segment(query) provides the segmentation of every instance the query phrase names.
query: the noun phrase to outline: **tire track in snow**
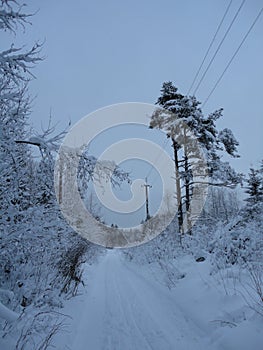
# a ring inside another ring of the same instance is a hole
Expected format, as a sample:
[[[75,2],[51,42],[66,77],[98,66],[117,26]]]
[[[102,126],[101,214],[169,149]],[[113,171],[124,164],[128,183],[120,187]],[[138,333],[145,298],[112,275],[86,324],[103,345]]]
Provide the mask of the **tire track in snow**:
[[[134,338],[138,338],[140,334],[151,350],[158,350],[162,349],[167,350],[174,350],[174,346],[173,342],[169,342],[166,331],[164,330],[162,325],[148,309],[135,292],[133,287],[129,281],[130,274],[123,262],[120,256],[113,256],[111,262],[116,271],[112,279],[114,281],[120,297],[122,306],[129,316],[129,324],[134,326],[135,328]],[[147,349],[141,346],[131,349]]]
[[[116,291],[118,294],[122,311],[125,316],[127,321],[129,321],[127,323],[131,329],[132,323],[134,324],[133,331],[135,327],[139,333],[140,336],[141,334],[141,338],[147,347],[143,346],[143,349],[147,350],[148,349],[153,350],[153,348],[151,344],[145,334],[144,334],[136,321],[136,319],[134,316],[134,311],[131,306],[130,300],[128,300],[122,296],[122,294],[119,289],[119,283],[117,283],[116,278],[116,274],[114,274],[113,281]],[[130,302],[129,313],[127,313],[127,309]],[[126,311],[124,310],[123,303],[126,307]],[[131,315],[130,316],[129,319],[127,318],[127,314]],[[133,338],[136,340],[136,335],[135,333]],[[143,344],[139,345],[142,346],[142,345]]]
[[[79,300],[71,300],[74,307],[71,314],[73,317],[71,339],[64,342],[63,346],[55,347],[59,350],[65,349],[65,345],[70,345],[70,350],[173,350],[177,349],[184,350],[194,349],[198,350],[205,349],[200,344],[200,334],[192,322],[187,320],[174,296],[168,288],[156,282],[153,275],[145,270],[136,270],[136,265],[128,265],[118,251],[110,251],[89,271],[89,287],[85,294],[85,299],[82,295]]]
[[[169,289],[164,288],[151,279],[145,279],[143,275],[135,270],[123,260],[125,268],[130,272],[126,274],[130,277],[126,279],[126,281],[134,291],[144,308],[155,318],[158,313],[161,314],[161,322],[160,326],[166,334],[168,340],[171,336],[171,334],[177,335],[177,338],[173,344],[173,350],[177,339],[179,343],[180,349],[184,349],[182,341],[187,343],[186,349],[190,349],[191,340],[193,349],[203,349],[204,345],[203,343],[206,332],[195,322],[187,317],[180,305],[174,297]],[[151,295],[154,301],[150,302],[151,298],[144,298],[143,291],[147,290]],[[169,320],[169,322],[165,321]]]
[[[113,282],[111,267],[110,263],[107,263],[105,269],[105,283],[106,305],[107,311],[106,315],[105,324],[105,330],[103,350],[122,349],[122,343],[129,335],[127,331],[128,327],[128,320],[126,316],[125,312],[121,307],[120,300],[113,286]],[[127,346],[124,348],[128,350]]]

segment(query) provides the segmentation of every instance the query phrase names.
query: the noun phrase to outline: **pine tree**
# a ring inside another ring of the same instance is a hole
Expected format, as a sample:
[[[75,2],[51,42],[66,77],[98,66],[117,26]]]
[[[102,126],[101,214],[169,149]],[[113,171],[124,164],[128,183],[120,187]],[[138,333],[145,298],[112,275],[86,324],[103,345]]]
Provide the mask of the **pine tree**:
[[[248,176],[247,183],[246,191],[245,192],[250,196],[245,200],[251,204],[256,204],[263,201],[263,178],[261,170],[257,170],[253,168],[250,168],[250,171]]]
[[[193,134],[206,155],[208,170],[212,185],[230,186],[235,185],[240,181],[240,175],[235,173],[228,163],[221,161],[220,156],[218,152],[223,151],[233,157],[237,157],[237,149],[238,143],[230,129],[225,129],[219,132],[216,127],[216,122],[222,115],[222,109],[217,110],[207,117],[204,116],[200,107],[200,103],[194,96],[185,96],[179,93],[177,88],[170,82],[164,82],[161,90],[161,94],[156,103],[162,108],[157,108],[151,116],[150,128],[156,128],[164,130],[169,138],[171,138],[174,155],[176,187],[176,192],[178,211],[178,221],[181,232],[183,230],[183,206],[186,214],[189,229],[190,225],[190,201],[194,185],[192,176],[194,169],[197,169],[202,176],[202,170],[199,165],[200,154],[196,142],[193,142]],[[203,176],[207,175],[204,171]],[[191,136],[188,131],[191,130]],[[185,198],[183,202],[181,198]]]

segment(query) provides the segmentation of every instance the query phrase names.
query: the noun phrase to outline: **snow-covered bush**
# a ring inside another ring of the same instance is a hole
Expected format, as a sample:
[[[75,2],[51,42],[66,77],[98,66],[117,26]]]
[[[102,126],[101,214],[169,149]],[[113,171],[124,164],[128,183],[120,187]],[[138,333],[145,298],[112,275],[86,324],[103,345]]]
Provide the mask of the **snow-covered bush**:
[[[167,259],[167,260],[176,258],[181,250],[180,236],[178,233],[178,226],[177,221],[178,220],[174,219],[164,232],[163,232],[155,238],[145,244],[128,249],[124,249],[123,251],[127,259],[136,261],[140,264],[146,264]]]
[[[76,295],[78,286],[82,281],[82,273],[83,271],[81,267],[82,264],[85,260],[85,253],[89,247],[89,243],[85,240],[79,237],[74,244],[67,249],[62,255],[58,263],[58,267],[59,273],[62,277],[61,282],[62,282],[61,293],[70,294],[68,295],[74,296]]]

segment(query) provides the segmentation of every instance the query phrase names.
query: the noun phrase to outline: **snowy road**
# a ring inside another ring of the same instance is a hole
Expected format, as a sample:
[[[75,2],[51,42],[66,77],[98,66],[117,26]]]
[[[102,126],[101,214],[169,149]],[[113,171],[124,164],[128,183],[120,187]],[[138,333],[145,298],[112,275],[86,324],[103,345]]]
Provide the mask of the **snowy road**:
[[[83,350],[165,350],[204,349],[201,339],[204,334],[195,324],[186,319],[177,301],[168,288],[156,282],[152,278],[146,279],[140,272],[139,267],[136,272],[136,265],[130,264],[115,250],[110,250],[101,260],[97,266],[93,269],[87,294],[82,295],[71,312],[73,319],[70,335],[64,336],[65,344],[60,344],[61,349]]]
[[[177,281],[171,290],[165,281],[165,274],[158,264],[140,266],[133,262],[128,262],[119,250],[109,250],[98,262],[90,266],[86,265],[84,278],[87,286],[81,290],[81,295],[68,301],[63,312],[72,318],[68,321],[67,331],[58,335],[53,344],[55,349],[62,350],[188,350],[246,350],[250,348],[254,350],[262,350],[263,336],[261,323],[244,303],[242,297],[236,294],[226,295],[223,290],[210,274],[210,266],[208,262],[198,264],[190,257],[177,260],[173,270],[177,268],[186,272],[186,277]]]

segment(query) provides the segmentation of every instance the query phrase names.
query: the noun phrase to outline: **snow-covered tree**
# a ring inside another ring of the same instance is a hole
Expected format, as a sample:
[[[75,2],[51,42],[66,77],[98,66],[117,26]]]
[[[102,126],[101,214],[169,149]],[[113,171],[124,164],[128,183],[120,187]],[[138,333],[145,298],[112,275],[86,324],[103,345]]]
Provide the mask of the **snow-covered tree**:
[[[249,171],[247,182],[246,190],[245,192],[250,196],[245,200],[251,204],[255,204],[263,201],[263,175],[261,169],[258,169],[250,168],[250,173]]]
[[[70,277],[75,278],[73,287],[76,291],[77,278],[80,283],[81,268],[79,263],[89,244],[80,238],[66,224],[62,218],[54,200],[51,208],[50,201],[50,195],[54,199],[53,182],[53,167],[54,159],[52,154],[58,146],[60,135],[51,136],[52,128],[48,128],[43,134],[32,136],[28,129],[28,117],[30,112],[30,98],[28,92],[28,85],[33,76],[31,72],[33,66],[40,60],[38,56],[40,47],[37,43],[28,51],[12,46],[8,49],[0,53],[0,156],[1,162],[0,169],[1,173],[0,184],[0,241],[1,245],[0,266],[0,289],[13,296],[7,300],[3,300],[0,294],[0,312],[7,321],[11,321],[10,314],[6,313],[1,303],[19,313],[30,304],[35,306],[48,305],[61,305],[58,295],[62,284],[67,278],[67,292],[71,293],[71,280],[65,271],[59,268],[59,261],[70,261]],[[28,15],[22,13],[23,8],[15,1],[0,1],[0,29],[13,32],[19,29],[20,25],[26,26]],[[30,145],[40,148],[41,160],[36,162],[32,155]]]
[[[30,50],[26,51],[20,48],[16,48],[12,45],[4,51],[0,52],[0,147],[1,169],[1,188],[0,192],[1,206],[1,213],[0,224],[15,221],[22,215],[22,211],[31,205],[32,192],[31,183],[27,180],[32,178],[32,160],[27,146],[15,142],[16,140],[25,138],[27,133],[26,128],[27,120],[30,109],[30,100],[27,89],[28,83],[32,77],[31,68],[34,64],[40,60],[39,55],[39,45],[35,44]],[[0,2],[1,9],[0,14],[0,29],[8,31],[15,32],[20,25],[24,26],[27,22],[28,15],[21,12],[22,8],[14,1],[7,1]]]
[[[188,227],[190,227],[190,201],[195,183],[193,181],[193,169],[198,170],[199,176],[204,177],[208,174],[200,165],[200,152],[196,142],[198,142],[206,156],[208,171],[210,178],[209,184],[219,186],[234,186],[240,181],[240,177],[227,162],[222,162],[220,152],[224,151],[229,155],[233,157],[238,157],[237,152],[238,143],[235,138],[231,130],[225,129],[219,132],[216,126],[216,121],[222,116],[222,109],[217,110],[206,117],[199,106],[200,104],[194,96],[185,96],[179,93],[177,88],[170,82],[165,82],[162,87],[161,94],[156,103],[162,108],[157,108],[151,116],[150,128],[156,128],[164,130],[170,139],[171,137],[174,154],[177,204],[178,208],[178,220],[179,226],[182,232],[183,218],[183,212],[185,211],[188,223]],[[194,141],[192,135],[196,136]]]

